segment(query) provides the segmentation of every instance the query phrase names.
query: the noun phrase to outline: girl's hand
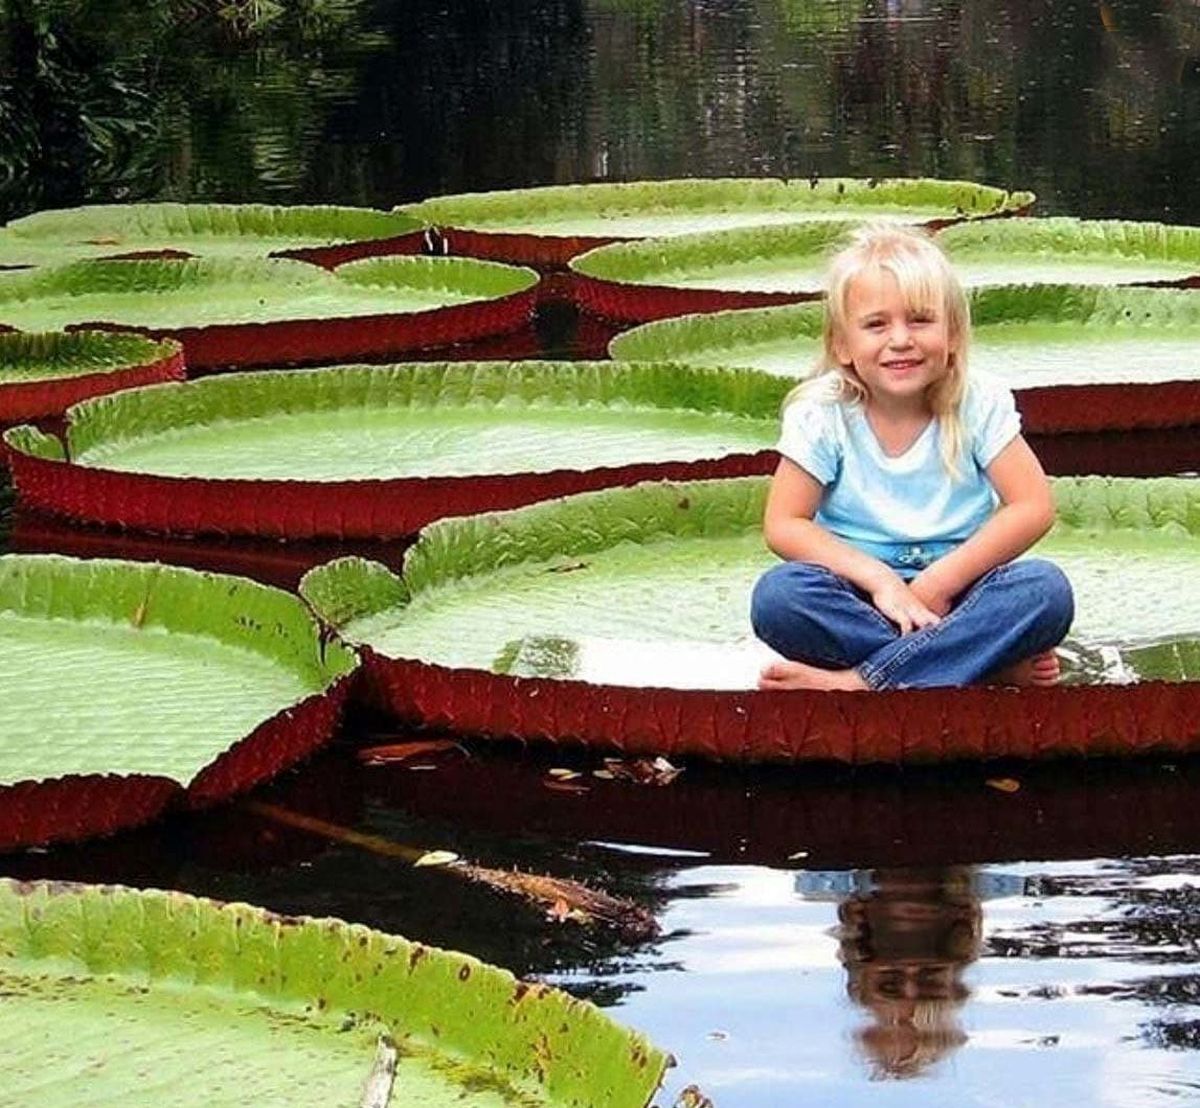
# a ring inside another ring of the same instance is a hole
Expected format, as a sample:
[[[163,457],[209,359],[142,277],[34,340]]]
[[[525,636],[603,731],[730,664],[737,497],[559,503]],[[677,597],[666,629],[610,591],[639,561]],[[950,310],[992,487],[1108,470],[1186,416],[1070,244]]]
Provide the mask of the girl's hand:
[[[953,596],[939,585],[932,567],[928,567],[915,577],[908,585],[909,590],[926,608],[940,617],[946,615],[952,606]]]
[[[879,586],[871,595],[872,603],[887,619],[896,624],[903,635],[940,622],[940,616],[926,605],[907,584],[897,577]]]

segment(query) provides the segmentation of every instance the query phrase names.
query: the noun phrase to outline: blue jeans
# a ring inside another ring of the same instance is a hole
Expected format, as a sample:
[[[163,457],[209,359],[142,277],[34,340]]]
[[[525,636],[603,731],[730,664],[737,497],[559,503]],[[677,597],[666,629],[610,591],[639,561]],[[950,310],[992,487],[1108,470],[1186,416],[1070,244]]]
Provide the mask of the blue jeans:
[[[996,567],[976,581],[937,624],[904,635],[874,607],[861,590],[823,566],[801,562],[781,563],[760,577],[751,596],[751,619],[756,635],[784,657],[828,669],[856,668],[868,686],[875,689],[961,686],[976,683],[1007,666],[1057,645],[1067,633],[1075,611],[1070,583],[1056,564],[1028,557]]]

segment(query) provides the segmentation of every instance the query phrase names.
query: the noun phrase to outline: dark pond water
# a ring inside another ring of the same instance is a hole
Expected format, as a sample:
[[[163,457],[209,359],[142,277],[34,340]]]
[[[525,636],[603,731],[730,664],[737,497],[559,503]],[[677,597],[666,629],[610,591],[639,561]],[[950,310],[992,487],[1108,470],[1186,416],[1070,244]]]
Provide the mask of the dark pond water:
[[[584,777],[586,793],[547,788],[548,760],[512,749],[438,761],[436,770],[358,767],[351,747],[379,724],[355,721],[331,755],[266,792],[273,803],[401,842],[453,850],[484,863],[577,877],[652,907],[663,935],[641,945],[547,921],[525,907],[361,849],[295,831],[239,807],[81,848],[0,858],[0,872],[169,886],[292,912],[334,914],[463,950],[594,998],[678,1057],[661,1105],[695,1082],[723,1108],[796,1104],[1168,1105],[1200,1098],[1200,892],[1200,763],[1146,761],[886,772],[756,771],[694,765],[663,789]],[[684,175],[932,174],[1037,190],[1040,212],[1200,222],[1200,12],[1191,2],[922,3],[911,0],[513,0],[505,4],[419,0],[296,0],[265,28],[252,23],[270,4],[9,0],[0,10],[0,215],[87,201],[153,198],[395,203],[441,192],[581,180]],[[295,568],[275,550],[127,543],[20,519],[12,545],[235,564],[261,577],[285,581]],[[541,349],[583,351],[578,321],[561,311],[538,322]],[[1015,793],[987,785],[1000,776],[1018,780]],[[1175,457],[1197,448],[1185,434]]]

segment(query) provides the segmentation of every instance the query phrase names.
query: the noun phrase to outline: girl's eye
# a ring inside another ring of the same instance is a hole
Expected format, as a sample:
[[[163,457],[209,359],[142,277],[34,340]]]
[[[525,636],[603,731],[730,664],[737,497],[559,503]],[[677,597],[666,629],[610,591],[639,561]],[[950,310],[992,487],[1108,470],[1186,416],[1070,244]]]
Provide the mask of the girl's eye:
[[[883,321],[878,319],[873,319],[868,321],[865,325],[868,330],[880,330],[884,325]]]
[[[930,324],[936,321],[935,316],[931,313],[915,313],[909,320],[910,324]]]

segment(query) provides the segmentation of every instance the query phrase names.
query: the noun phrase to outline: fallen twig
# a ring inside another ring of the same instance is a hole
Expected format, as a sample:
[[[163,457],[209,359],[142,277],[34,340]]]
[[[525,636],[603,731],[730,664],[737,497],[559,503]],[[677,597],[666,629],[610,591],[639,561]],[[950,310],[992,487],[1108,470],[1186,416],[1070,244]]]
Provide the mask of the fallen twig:
[[[652,913],[635,902],[609,894],[572,880],[526,873],[519,870],[498,870],[455,859],[436,866],[440,870],[518,897],[537,906],[550,918],[560,922],[570,921],[582,924],[598,923],[614,928],[625,941],[638,942],[653,938],[659,930]],[[415,865],[437,853],[398,843],[380,836],[365,833],[266,802],[246,800],[242,804],[246,810],[271,820],[384,856],[401,859]]]

